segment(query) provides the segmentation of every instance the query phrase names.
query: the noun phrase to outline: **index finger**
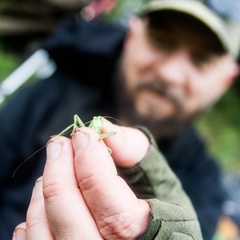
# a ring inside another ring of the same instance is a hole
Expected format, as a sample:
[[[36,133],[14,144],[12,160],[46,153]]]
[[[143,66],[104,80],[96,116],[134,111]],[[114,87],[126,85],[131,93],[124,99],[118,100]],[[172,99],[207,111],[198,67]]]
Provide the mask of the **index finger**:
[[[54,236],[58,239],[102,239],[94,220],[91,215],[79,189],[75,177],[75,173],[73,163],[73,154],[71,140],[64,137],[60,137],[52,139],[47,148],[47,159],[43,176],[43,192],[47,217]]]

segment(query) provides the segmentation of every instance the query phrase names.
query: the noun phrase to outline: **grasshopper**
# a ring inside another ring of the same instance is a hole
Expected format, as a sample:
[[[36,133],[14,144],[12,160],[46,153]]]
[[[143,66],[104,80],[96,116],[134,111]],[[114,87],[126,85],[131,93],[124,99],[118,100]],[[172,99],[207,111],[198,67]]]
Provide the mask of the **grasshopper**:
[[[103,122],[103,117],[99,116],[94,116],[90,123],[88,127],[96,131],[99,135],[100,139],[103,139],[110,136],[116,135],[117,134],[116,132],[100,133],[102,132]],[[66,134],[71,130],[71,135],[73,135],[76,131],[78,128],[85,127],[85,125],[81,119],[76,113],[74,116],[74,120],[73,124],[72,124],[67,127],[56,136],[62,136]],[[15,175],[15,174],[20,167],[33,156],[45,147],[46,145],[45,146],[41,148],[26,159],[16,168],[14,172],[12,177],[16,176]],[[112,151],[111,149],[107,147],[108,150],[111,155]]]
[[[88,127],[96,131],[99,135],[100,139],[103,139],[110,136],[116,135],[116,132],[100,133],[102,132],[103,122],[103,117],[99,116],[94,116],[90,123]],[[74,116],[74,120],[73,124],[72,124],[67,127],[62,131],[58,134],[56,135],[61,136],[65,134],[70,130],[72,129],[72,131],[71,135],[75,133],[75,132],[78,128],[85,127],[85,125],[81,119],[76,113]],[[107,147],[108,150],[111,155],[112,151],[111,149]]]

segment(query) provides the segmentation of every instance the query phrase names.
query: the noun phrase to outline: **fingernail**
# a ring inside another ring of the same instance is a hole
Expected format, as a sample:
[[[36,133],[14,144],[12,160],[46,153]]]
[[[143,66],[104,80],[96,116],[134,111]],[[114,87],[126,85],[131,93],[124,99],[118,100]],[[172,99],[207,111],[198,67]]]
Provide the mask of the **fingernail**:
[[[63,143],[59,141],[53,139],[49,141],[47,145],[47,160],[50,161],[48,160],[53,160],[58,158],[60,154],[62,149],[62,145]]]
[[[43,196],[42,189],[42,177],[41,177],[36,180],[32,195],[33,200],[34,199],[41,198]]]
[[[17,228],[16,228],[13,236],[13,240],[26,240],[27,238],[26,234],[26,230],[23,228],[19,227]]]
[[[74,148],[75,152],[80,153],[84,151],[85,151],[89,144],[89,137],[88,133],[84,132],[80,130],[79,130],[77,131],[76,131],[73,143]]]

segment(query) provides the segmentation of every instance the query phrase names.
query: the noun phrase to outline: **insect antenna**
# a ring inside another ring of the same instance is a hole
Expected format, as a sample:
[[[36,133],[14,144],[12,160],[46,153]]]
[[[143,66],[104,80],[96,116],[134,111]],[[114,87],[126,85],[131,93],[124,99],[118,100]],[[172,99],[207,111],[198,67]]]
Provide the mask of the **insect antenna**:
[[[16,173],[23,164],[24,164],[31,158],[47,146],[47,144],[45,145],[36,151],[28,157],[21,163],[20,163],[14,171],[12,177],[13,178],[14,178]]]
[[[85,125],[89,125],[92,121],[93,120],[88,120],[90,121],[84,122]]]
[[[60,134],[50,136],[50,139],[47,144],[46,144],[42,147],[36,151],[28,157],[21,163],[20,163],[14,171],[12,177],[14,178],[16,174],[16,173],[19,169],[23,165],[30,159],[39,152],[46,147],[49,142],[51,142],[51,138],[56,137],[54,136],[58,136],[58,137],[67,135],[67,134],[72,132],[72,131],[76,125],[75,124],[77,123],[75,123],[71,125],[66,128],[66,129],[59,133]],[[121,121],[113,117],[107,116],[103,116],[103,118],[106,118],[114,120],[117,122],[121,123]],[[83,124],[87,124],[91,123],[92,119],[91,121],[86,122]],[[78,123],[78,126],[80,129],[81,125],[80,127]]]
[[[46,144],[37,150],[28,157],[21,163],[17,166],[13,173],[12,178],[14,178],[16,174],[16,173],[19,169],[23,165],[30,159],[46,147],[48,144],[48,143],[52,141],[51,138],[55,137],[56,136],[60,136],[58,137],[63,136],[64,136],[71,132],[73,130],[68,130],[68,131],[63,134],[64,135],[54,135],[50,136],[50,139],[47,143],[47,144]]]
[[[108,116],[101,116],[104,118],[113,120],[117,123],[122,124],[120,125],[124,125],[126,124],[122,121],[114,117]]]

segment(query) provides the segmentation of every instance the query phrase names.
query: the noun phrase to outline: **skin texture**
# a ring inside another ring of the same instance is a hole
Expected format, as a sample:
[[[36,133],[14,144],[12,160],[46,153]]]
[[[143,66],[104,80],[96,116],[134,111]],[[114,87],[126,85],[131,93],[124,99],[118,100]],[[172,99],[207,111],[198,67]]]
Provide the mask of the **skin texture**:
[[[192,120],[197,115],[216,102],[227,90],[239,73],[239,67],[233,58],[226,53],[218,54],[215,49],[216,41],[211,34],[203,32],[196,27],[191,25],[183,19],[175,19],[173,17],[167,20],[166,27],[161,26],[155,29],[147,30],[147,24],[149,23],[138,18],[131,19],[129,33],[126,40],[124,52],[122,58],[120,70],[124,74],[120,80],[122,89],[120,98],[124,95],[119,105],[121,110],[120,111],[119,118],[130,124],[142,124],[148,127],[157,138],[161,136],[163,127],[170,128],[175,125],[180,126]],[[172,126],[167,126],[169,121]]]
[[[37,180],[35,186],[27,214],[27,220],[16,228],[13,239],[47,239],[137,239],[144,231],[147,227],[150,209],[149,205],[143,200],[137,199],[135,195],[130,189],[123,179],[118,176],[112,156],[108,152],[105,143],[99,139],[99,135],[91,129],[87,128],[82,128],[73,135],[72,141],[64,137],[56,137],[49,142],[47,146],[47,157],[45,169],[42,177]],[[112,148],[115,153],[116,164],[123,166],[129,166],[134,165],[140,161],[146,153],[150,145],[146,136],[140,131],[136,129],[123,127],[119,127],[108,122],[105,122],[105,131],[115,129],[119,134],[108,139],[107,145]],[[138,142],[132,147],[130,143],[133,141]],[[122,146],[126,147],[126,152],[121,151]],[[131,156],[131,161],[126,156]],[[62,190],[67,188],[67,192]]]
[[[43,177],[37,181],[32,199],[30,203],[26,222],[17,227],[13,239],[17,240],[60,239],[136,239],[146,230],[149,214],[149,206],[145,201],[137,199],[127,185],[117,174],[115,165],[127,168],[136,165],[146,153],[149,146],[148,140],[140,131],[129,128],[123,128],[115,125],[108,124],[103,127],[105,132],[117,131],[118,135],[99,141],[98,135],[90,129],[84,128],[74,134],[72,141],[63,137],[56,138],[47,145],[47,159]],[[201,34],[198,29],[194,28],[185,21],[177,21],[172,18],[168,20],[167,28],[159,29],[155,35],[155,29],[147,30],[147,21],[136,18],[132,18],[129,25],[129,31],[125,44],[120,66],[122,77],[120,92],[122,100],[118,118],[130,125],[141,124],[149,128],[156,138],[165,135],[165,129],[175,130],[190,120],[197,114],[216,102],[229,87],[239,72],[239,67],[231,56],[215,51],[212,36]],[[114,152],[110,156],[103,142]]]

